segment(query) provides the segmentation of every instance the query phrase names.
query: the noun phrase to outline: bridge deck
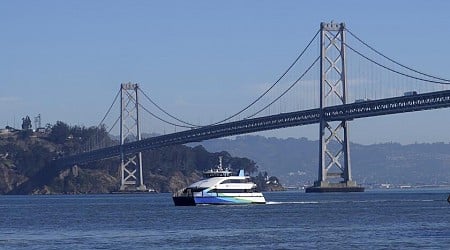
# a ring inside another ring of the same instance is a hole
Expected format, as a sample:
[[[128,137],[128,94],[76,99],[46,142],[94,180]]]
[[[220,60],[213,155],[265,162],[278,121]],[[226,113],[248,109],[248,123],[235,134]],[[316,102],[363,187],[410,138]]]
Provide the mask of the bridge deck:
[[[55,160],[55,165],[68,165],[81,164],[98,160],[120,156],[121,151],[125,154],[130,154],[171,145],[182,144],[235,135],[295,126],[299,126],[317,123],[320,121],[321,113],[321,109],[317,108],[308,110],[286,113],[257,118],[243,120],[217,125],[203,127],[145,139],[138,141],[125,144],[121,147],[117,146],[110,147],[70,156],[65,157]],[[393,114],[450,107],[450,90],[421,94],[361,102],[328,107],[323,109],[324,120],[333,121],[350,120],[360,118]]]

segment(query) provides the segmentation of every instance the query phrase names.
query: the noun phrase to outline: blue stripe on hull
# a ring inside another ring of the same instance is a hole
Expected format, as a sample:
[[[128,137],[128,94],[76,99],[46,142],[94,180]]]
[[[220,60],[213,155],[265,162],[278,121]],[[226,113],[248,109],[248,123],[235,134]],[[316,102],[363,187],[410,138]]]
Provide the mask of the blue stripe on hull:
[[[206,197],[195,197],[195,203],[198,204],[249,204],[253,202],[249,200],[239,199],[232,197],[208,197],[204,196]]]

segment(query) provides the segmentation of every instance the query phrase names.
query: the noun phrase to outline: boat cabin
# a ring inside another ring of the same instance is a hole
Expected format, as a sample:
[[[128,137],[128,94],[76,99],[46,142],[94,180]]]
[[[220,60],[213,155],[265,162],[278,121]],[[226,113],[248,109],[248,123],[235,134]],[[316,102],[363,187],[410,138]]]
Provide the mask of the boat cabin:
[[[222,165],[222,158],[220,155],[219,160],[219,165],[214,168],[207,170],[203,172],[203,176],[204,178],[221,177],[228,177],[233,175],[233,172],[228,168],[223,168]]]

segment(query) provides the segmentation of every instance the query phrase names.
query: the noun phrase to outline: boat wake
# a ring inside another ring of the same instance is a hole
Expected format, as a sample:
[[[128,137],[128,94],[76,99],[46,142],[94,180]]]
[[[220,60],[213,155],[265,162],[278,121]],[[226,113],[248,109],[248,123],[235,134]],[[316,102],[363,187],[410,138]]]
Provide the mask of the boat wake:
[[[272,201],[268,201],[267,200],[266,205],[272,205],[289,204],[317,204],[320,202],[314,201],[294,201],[280,202]]]
[[[441,202],[443,200],[422,199],[418,199],[416,200],[363,200],[343,201],[332,200],[326,201],[285,201],[281,202],[275,201],[268,201],[267,200],[266,205],[273,205],[292,204],[320,204],[341,203],[375,203],[396,202],[435,202],[439,201]]]

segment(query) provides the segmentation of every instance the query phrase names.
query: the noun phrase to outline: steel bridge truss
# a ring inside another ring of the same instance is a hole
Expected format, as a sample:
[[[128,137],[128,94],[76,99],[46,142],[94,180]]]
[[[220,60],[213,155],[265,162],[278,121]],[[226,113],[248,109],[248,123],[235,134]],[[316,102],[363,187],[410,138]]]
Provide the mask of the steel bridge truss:
[[[141,151],[154,149],[172,145],[182,144],[210,139],[274,129],[319,123],[320,152],[318,180],[305,192],[350,191],[363,191],[362,187],[357,186],[352,179],[351,170],[348,121],[359,118],[450,107],[450,91],[439,91],[435,92],[353,103],[347,103],[345,36],[345,23],[321,23],[320,32],[321,53],[320,80],[320,108],[306,110],[244,120],[215,125],[207,126],[166,135],[141,140],[139,126],[138,97],[137,93],[138,85],[129,83],[121,85],[121,110],[120,145],[101,149],[59,159],[54,162],[59,168],[70,165],[84,163],[119,156],[121,157],[121,174],[122,178],[120,190],[146,190],[142,176],[142,156]]]
[[[239,121],[187,130],[171,134],[148,138],[115,146],[100,149],[75,155],[63,157],[55,160],[54,165],[62,169],[66,166],[70,166],[76,164],[84,164],[95,161],[120,156],[123,154],[135,154],[146,150],[150,150],[167,146],[182,144],[229,136],[275,129],[313,124],[320,122],[321,115],[329,122],[335,121],[340,122],[344,120],[348,121],[353,119],[386,115],[443,108],[450,108],[450,90],[442,91],[406,96],[339,105],[327,107],[322,110],[318,108],[250,119],[246,119]]]
[[[122,149],[127,142],[140,141],[141,139],[139,120],[139,106],[137,89],[138,91],[138,84],[126,83],[121,85],[121,99],[120,128],[120,151],[121,163],[120,168],[121,182],[120,191],[145,191],[147,187],[143,184],[142,157],[142,152],[126,152]]]
[[[319,168],[318,180],[314,183],[314,187],[319,188],[326,188],[332,186],[336,187],[336,178],[341,187],[352,187],[357,185],[352,181],[351,174],[350,154],[349,143],[348,124],[346,119],[336,122],[328,120],[323,111],[327,106],[344,105],[347,103],[345,40],[345,27],[344,23],[337,24],[333,23],[321,23],[320,31],[321,37],[321,56],[320,79],[320,122],[319,141],[320,145]]]

